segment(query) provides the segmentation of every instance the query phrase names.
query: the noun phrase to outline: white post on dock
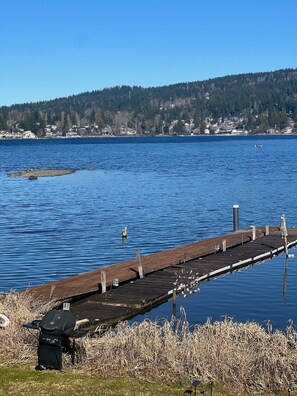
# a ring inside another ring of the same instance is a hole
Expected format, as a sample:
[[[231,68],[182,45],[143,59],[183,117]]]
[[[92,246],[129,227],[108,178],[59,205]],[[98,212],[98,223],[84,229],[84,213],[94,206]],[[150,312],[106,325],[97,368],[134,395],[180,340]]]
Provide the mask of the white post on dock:
[[[233,230],[234,232],[239,230],[239,205],[233,205]]]
[[[143,269],[140,255],[140,251],[138,249],[136,252],[136,256],[137,260],[138,268],[139,277],[142,278],[144,277]]]
[[[285,215],[283,214],[281,217],[281,224],[280,226],[282,234],[282,238],[284,239],[285,243],[285,249],[286,257],[289,257],[288,249],[288,245],[287,238],[288,234],[287,230],[286,223]]]
[[[268,226],[266,226],[265,231],[265,235],[269,235],[270,233],[270,227]]]
[[[102,293],[105,293],[106,291],[106,271],[101,271],[101,283]]]
[[[252,240],[254,241],[256,238],[256,226],[251,226],[252,230]]]
[[[226,241],[226,239],[223,239],[222,242],[222,249],[224,253],[226,250],[226,244],[227,246]]]

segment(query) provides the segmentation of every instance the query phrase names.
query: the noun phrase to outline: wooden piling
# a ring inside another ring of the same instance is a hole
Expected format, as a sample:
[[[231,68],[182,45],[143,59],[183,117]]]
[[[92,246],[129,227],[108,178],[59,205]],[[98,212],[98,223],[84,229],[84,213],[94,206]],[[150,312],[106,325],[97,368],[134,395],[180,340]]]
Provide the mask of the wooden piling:
[[[106,271],[101,271],[101,285],[102,293],[106,293]]]
[[[256,238],[256,226],[251,226],[252,230],[252,240],[254,241]]]
[[[138,250],[137,249],[136,254],[138,269],[139,277],[142,278],[144,277],[144,274],[141,260],[140,251]]]

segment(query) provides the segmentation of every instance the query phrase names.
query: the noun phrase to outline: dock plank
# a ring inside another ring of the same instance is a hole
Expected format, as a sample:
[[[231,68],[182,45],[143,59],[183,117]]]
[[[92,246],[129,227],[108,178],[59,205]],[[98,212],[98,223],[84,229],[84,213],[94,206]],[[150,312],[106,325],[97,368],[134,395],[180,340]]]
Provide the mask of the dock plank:
[[[249,265],[261,260],[268,259],[284,250],[284,242],[279,227],[269,227],[269,232],[266,236],[267,227],[256,227],[256,239],[252,241],[252,230],[248,229],[190,244],[141,257],[145,277],[139,278],[137,258],[128,261],[101,268],[82,274],[29,289],[35,298],[51,299],[60,302],[71,301],[71,310],[78,320],[88,318],[93,327],[102,326],[111,326],[122,320],[131,318],[161,303],[170,298],[177,282],[183,283],[190,274],[198,281],[202,282],[238,268]],[[297,228],[289,229],[288,242],[293,246],[297,245]],[[107,286],[107,291],[102,294],[99,285],[102,271],[106,272]],[[113,279],[119,279],[119,287],[113,286]],[[224,244],[227,249],[223,251]]]
[[[174,283],[182,271],[197,273],[201,276],[217,270],[221,270],[239,261],[251,258],[251,260],[257,256],[267,253],[269,258],[271,248],[276,249],[283,248],[283,241],[280,234],[276,234],[272,236],[264,236],[255,242],[234,247],[229,250],[190,260],[184,263],[171,266],[148,275],[141,279],[136,280],[102,294],[96,294],[72,305],[72,311],[79,319],[82,313],[90,312],[92,305],[99,317],[98,324],[107,324],[107,319],[103,312],[115,307],[128,308],[127,315],[121,316],[121,320],[124,318],[130,318],[169,298],[170,294],[174,287]],[[288,241],[296,245],[297,243],[297,233],[288,238]],[[115,324],[120,319],[115,317],[112,319],[109,315],[108,320],[109,325]],[[84,310],[84,306],[89,308]]]
[[[136,258],[127,261],[94,270],[67,278],[41,285],[30,289],[31,293],[37,298],[41,298],[47,300],[63,301],[78,296],[96,292],[98,291],[102,271],[106,271],[106,280],[107,286],[111,286],[115,278],[121,283],[127,282],[138,278],[138,264]],[[142,266],[146,275],[156,271],[200,257],[206,256],[214,253],[216,246],[223,247],[223,241],[226,240],[226,247],[229,248],[250,242],[252,237],[252,229],[247,229],[216,237],[160,252],[141,257]],[[257,227],[256,232],[256,237],[259,238],[265,234],[266,227]],[[279,227],[269,227],[271,233],[279,232]]]

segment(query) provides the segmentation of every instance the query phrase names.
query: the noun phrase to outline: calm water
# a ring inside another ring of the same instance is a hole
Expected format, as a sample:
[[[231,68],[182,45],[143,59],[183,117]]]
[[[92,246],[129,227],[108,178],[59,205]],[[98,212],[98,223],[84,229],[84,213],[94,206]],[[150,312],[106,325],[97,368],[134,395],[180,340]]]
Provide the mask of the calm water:
[[[240,227],[245,228],[251,225],[279,225],[281,214],[285,213],[288,227],[297,227],[297,164],[296,159],[297,137],[257,137],[253,138],[233,137],[189,137],[161,138],[128,138],[20,141],[0,141],[0,180],[1,184],[0,219],[1,276],[0,291],[25,288],[135,257],[137,248],[144,255],[232,231],[232,204],[240,204]],[[190,323],[203,322],[208,316],[217,319],[226,314],[242,321],[255,320],[262,324],[269,318],[276,327],[283,327],[289,319],[295,319],[297,304],[297,250],[290,260],[285,274],[285,258],[282,254],[274,260],[201,285],[199,292],[185,299],[179,298],[178,305],[184,306]],[[36,181],[9,178],[6,172],[36,167],[45,168],[74,168],[78,171],[71,175],[52,178],[41,178]],[[149,317],[167,317],[171,315],[173,305],[169,302],[149,313]],[[128,243],[121,241],[121,228],[128,226]],[[284,294],[283,289],[284,273],[287,280]]]

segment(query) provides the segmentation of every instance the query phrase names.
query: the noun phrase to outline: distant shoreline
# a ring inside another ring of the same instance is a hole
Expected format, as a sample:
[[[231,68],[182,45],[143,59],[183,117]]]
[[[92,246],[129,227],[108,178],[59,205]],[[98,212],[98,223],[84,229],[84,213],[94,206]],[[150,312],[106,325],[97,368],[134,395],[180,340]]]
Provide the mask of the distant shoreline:
[[[264,133],[260,134],[252,134],[254,135],[246,134],[226,134],[192,135],[130,135],[122,135],[88,136],[66,137],[46,137],[24,138],[0,138],[0,142],[10,141],[35,141],[68,140],[92,139],[119,138],[128,138],[126,139],[135,138],[176,138],[180,137],[185,138],[212,138],[227,137],[246,138],[250,138],[261,137],[265,138],[274,137],[278,137],[282,138],[289,137],[297,137],[297,134],[293,133],[287,134],[267,134]]]

